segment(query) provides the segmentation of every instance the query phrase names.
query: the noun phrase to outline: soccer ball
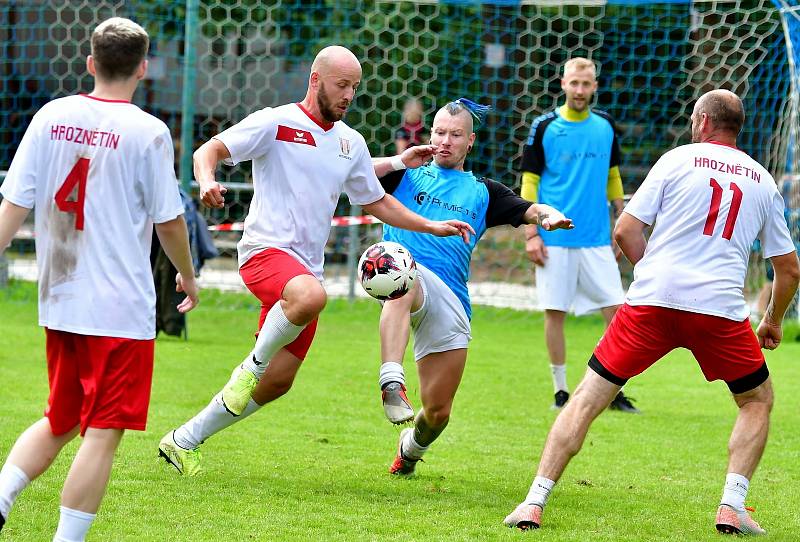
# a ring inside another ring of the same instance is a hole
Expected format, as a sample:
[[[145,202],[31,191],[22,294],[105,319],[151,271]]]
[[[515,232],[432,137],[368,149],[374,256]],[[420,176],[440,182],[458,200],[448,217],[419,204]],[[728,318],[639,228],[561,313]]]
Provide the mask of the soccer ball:
[[[368,294],[379,300],[391,300],[399,298],[406,294],[413,286],[417,273],[415,261],[407,249],[398,243],[383,241],[371,246],[365,250],[358,263],[358,277],[363,287]]]

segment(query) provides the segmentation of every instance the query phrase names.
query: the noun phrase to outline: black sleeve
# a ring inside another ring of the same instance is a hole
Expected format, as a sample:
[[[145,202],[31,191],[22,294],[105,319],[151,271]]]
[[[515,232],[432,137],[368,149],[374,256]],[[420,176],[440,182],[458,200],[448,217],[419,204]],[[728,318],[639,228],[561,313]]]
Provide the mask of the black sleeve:
[[[611,148],[609,167],[610,168],[616,167],[621,165],[621,155],[618,132],[615,122],[609,113],[597,109],[595,112],[610,123],[613,133],[613,138]]]
[[[543,143],[544,132],[547,126],[553,119],[540,117],[533,122],[529,136],[523,148],[521,170],[523,172],[530,172],[540,176],[544,170],[546,164]]]
[[[486,215],[486,224],[487,228],[506,224],[518,227],[525,222],[524,215],[533,203],[522,198],[506,186],[496,181],[486,178],[480,179],[487,187],[489,194],[489,202]]]
[[[400,139],[407,140],[407,141],[411,139],[410,132],[404,127],[402,127],[395,131],[395,140]]]
[[[392,194],[397,188],[402,180],[406,171],[404,168],[403,170],[399,170],[388,173],[379,179],[380,182],[384,189],[387,193]]]
[[[619,140],[615,130],[612,145],[609,169],[621,165],[621,153],[620,149]]]

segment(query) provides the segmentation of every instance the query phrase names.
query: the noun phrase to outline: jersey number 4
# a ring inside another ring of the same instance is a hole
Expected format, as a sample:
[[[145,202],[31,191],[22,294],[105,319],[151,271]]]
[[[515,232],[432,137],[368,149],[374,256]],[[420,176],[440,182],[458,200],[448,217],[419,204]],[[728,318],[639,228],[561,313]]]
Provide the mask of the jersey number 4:
[[[703,235],[712,236],[714,231],[718,216],[723,193],[723,189],[715,179],[711,178],[709,183],[712,190],[712,194],[709,212],[703,232]],[[722,235],[724,239],[730,240],[732,236],[735,224],[741,204],[743,193],[735,183],[730,183],[730,189],[733,193],[732,200]]]
[[[83,231],[84,227],[84,207],[86,186],[90,163],[90,158],[81,157],[77,161],[56,193],[54,199],[59,210],[68,213],[75,213],[75,229]],[[73,192],[77,184],[77,198],[74,200],[67,199]]]

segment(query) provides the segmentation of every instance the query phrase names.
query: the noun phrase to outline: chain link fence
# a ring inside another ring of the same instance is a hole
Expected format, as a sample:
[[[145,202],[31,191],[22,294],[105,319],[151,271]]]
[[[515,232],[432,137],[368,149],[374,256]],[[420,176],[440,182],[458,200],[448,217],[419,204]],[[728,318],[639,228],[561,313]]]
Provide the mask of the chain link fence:
[[[84,68],[92,27],[111,15],[131,17],[151,33],[150,70],[133,101],[169,124],[176,144],[176,168],[186,189],[192,192],[190,153],[209,138],[258,109],[303,99],[313,56],[323,46],[335,43],[350,47],[363,62],[363,81],[347,122],[364,135],[374,156],[393,154],[395,130],[400,126],[403,104],[412,97],[421,101],[426,121],[447,101],[464,96],[493,106],[493,112],[478,132],[478,142],[466,167],[516,187],[521,149],[533,118],[561,103],[560,69],[566,59],[579,55],[593,59],[599,66],[599,88],[595,106],[609,111],[617,120],[622,147],[622,176],[627,193],[633,192],[656,159],[672,146],[688,142],[689,113],[696,98],[711,88],[726,87],[742,95],[748,116],[740,146],[774,173],[784,189],[793,236],[800,237],[797,214],[800,185],[790,151],[797,92],[787,47],[793,40],[784,31],[790,12],[784,2],[765,0],[652,1],[499,1],[271,0],[187,0],[179,2],[108,0],[0,0],[0,36],[3,46],[0,77],[0,169],[6,169],[33,113],[52,98],[91,90],[92,81]],[[474,300],[523,308],[536,306],[531,272],[520,235],[508,227],[490,230],[474,255],[472,274]],[[209,262],[203,274],[204,283],[223,288],[240,288],[234,255],[240,233],[230,225],[244,220],[253,191],[248,163],[219,171],[229,190],[225,208],[203,211],[223,256]],[[359,291],[352,287],[352,257],[380,236],[380,225],[334,226],[326,251],[328,286],[335,295]],[[23,233],[9,252],[11,276],[35,278],[32,239]],[[763,280],[763,264],[755,253],[747,289],[753,294]],[[341,201],[336,215],[354,214],[345,200]]]

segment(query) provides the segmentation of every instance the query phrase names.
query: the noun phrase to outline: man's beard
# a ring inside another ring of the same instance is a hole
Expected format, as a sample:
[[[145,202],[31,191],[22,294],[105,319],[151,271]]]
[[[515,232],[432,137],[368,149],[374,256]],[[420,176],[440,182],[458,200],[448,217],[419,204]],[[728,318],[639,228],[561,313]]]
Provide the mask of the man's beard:
[[[317,104],[323,119],[329,122],[335,122],[341,120],[345,114],[334,109],[324,88],[324,84],[320,83],[319,91],[317,97]]]

